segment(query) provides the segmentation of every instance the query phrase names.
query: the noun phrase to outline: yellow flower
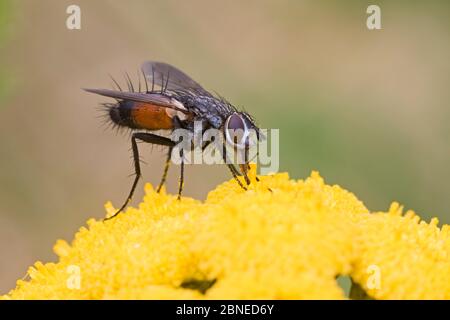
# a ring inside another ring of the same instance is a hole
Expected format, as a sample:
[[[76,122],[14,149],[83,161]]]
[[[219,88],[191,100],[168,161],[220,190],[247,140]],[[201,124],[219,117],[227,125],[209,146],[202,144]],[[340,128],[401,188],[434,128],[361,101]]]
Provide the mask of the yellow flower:
[[[434,217],[429,224],[421,220],[413,211],[409,211],[402,215],[403,208],[394,202],[387,213],[380,212],[369,215],[362,215],[357,217],[359,229],[357,241],[361,247],[352,274],[353,279],[359,283],[371,297],[378,299],[450,299],[450,226],[446,225],[441,229],[437,228],[438,220]]]
[[[372,297],[379,298],[450,298],[450,285],[448,268],[450,261],[449,228],[437,229],[435,220],[429,225],[417,222],[411,213],[401,216],[395,206],[387,213],[371,214],[354,195],[338,186],[328,186],[316,171],[306,180],[290,180],[286,173],[260,177],[257,183],[254,166],[250,174],[252,182],[248,191],[244,191],[231,179],[210,192],[204,203],[187,197],[178,202],[175,196],[166,194],[164,190],[159,194],[147,183],[144,201],[136,208],[130,208],[115,218],[106,222],[91,220],[76,234],[72,244],[59,240],[54,249],[60,260],[56,263],[37,263],[27,271],[30,279],[17,281],[17,287],[3,299],[301,299],[342,299],[346,296],[335,280],[338,275],[351,275]],[[378,267],[380,286],[373,286],[373,274],[367,271],[371,265]],[[108,214],[112,214],[115,210],[109,202],[106,206]]]

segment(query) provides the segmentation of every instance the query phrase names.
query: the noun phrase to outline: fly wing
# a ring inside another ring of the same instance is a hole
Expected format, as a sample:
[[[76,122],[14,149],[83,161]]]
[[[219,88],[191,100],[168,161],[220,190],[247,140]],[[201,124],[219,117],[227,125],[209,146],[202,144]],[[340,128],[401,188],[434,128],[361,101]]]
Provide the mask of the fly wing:
[[[153,88],[155,84],[166,90],[175,90],[192,91],[201,95],[212,96],[203,87],[186,74],[180,70],[173,66],[165,63],[153,61],[147,61],[142,64],[142,71],[147,81],[152,84]]]
[[[177,104],[175,100],[161,94],[155,93],[145,93],[131,92],[127,92],[105,89],[84,89],[85,91],[120,100],[128,100],[137,102],[148,103],[175,110],[182,112],[186,114],[189,113],[186,109],[181,108],[179,104]]]

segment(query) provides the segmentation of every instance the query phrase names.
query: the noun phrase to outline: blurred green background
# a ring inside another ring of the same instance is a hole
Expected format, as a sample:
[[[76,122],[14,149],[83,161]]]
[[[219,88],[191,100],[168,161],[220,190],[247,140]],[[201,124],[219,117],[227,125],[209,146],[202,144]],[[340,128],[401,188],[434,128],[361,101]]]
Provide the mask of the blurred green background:
[[[124,71],[134,74],[144,60],[162,60],[178,66],[207,88],[218,91],[236,105],[252,113],[263,128],[280,128],[280,171],[288,171],[293,178],[304,178],[313,170],[318,170],[328,183],[337,183],[353,192],[372,210],[386,210],[393,199],[415,210],[426,220],[437,215],[442,223],[450,223],[449,191],[450,175],[449,77],[450,73],[450,1],[222,1],[150,1],[0,0],[0,238],[0,293],[4,293],[26,274],[27,267],[37,260],[50,261],[56,259],[51,249],[57,238],[71,239],[75,231],[90,217],[100,218],[104,215],[103,204],[110,199],[117,207],[124,198],[132,181],[127,175],[132,172],[128,137],[101,128],[97,105],[105,99],[80,91],[82,87],[110,87],[109,73],[120,78]],[[230,177],[222,166],[188,166],[185,195],[203,199],[214,186]],[[143,155],[148,164],[143,167],[145,181],[158,182],[164,163],[164,153],[147,147]],[[366,27],[366,9],[369,4],[379,4],[382,11],[382,30],[369,31]],[[66,30],[66,7],[77,3],[82,9],[82,30]],[[179,170],[171,168],[168,189],[175,193]],[[142,183],[134,203],[142,196]]]

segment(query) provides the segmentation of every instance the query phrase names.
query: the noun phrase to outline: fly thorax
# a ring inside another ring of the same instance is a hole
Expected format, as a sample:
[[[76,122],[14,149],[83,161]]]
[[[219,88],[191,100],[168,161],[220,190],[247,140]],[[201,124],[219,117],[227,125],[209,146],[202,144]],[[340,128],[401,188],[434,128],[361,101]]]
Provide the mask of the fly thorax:
[[[209,114],[205,116],[208,120],[208,121],[214,128],[218,129],[222,126],[223,122],[222,118],[220,116],[213,114]]]
[[[182,111],[179,110],[183,110],[187,111],[186,107],[179,101],[173,98],[172,97],[170,103],[175,107],[178,109],[178,110],[170,108],[165,108],[165,110],[167,114],[170,118],[173,118],[174,116],[178,116],[178,118],[182,121],[186,120],[188,119],[188,115]]]

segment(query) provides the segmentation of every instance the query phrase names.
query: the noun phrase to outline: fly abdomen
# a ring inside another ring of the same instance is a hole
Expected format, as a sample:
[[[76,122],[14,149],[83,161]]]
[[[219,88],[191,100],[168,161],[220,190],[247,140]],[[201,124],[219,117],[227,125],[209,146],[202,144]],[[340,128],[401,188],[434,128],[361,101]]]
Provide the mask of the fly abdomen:
[[[176,115],[182,121],[186,121],[193,118],[193,114],[189,112],[181,102],[171,97],[161,93],[149,92],[145,93],[135,92],[127,92],[103,89],[85,89],[86,91],[117,99],[119,103],[106,105],[111,121],[118,126],[128,127],[132,129],[161,130],[174,129],[173,119]]]
[[[133,105],[136,103],[132,101],[121,101],[116,104],[112,106],[110,106],[109,111],[109,116],[113,123],[119,126],[128,127],[134,129],[140,128],[134,123],[132,115]]]
[[[173,110],[153,104],[127,100],[123,100],[114,105],[109,108],[109,115],[114,124],[134,129],[158,130],[171,129],[173,128],[173,124],[172,120],[173,114],[177,114]]]

